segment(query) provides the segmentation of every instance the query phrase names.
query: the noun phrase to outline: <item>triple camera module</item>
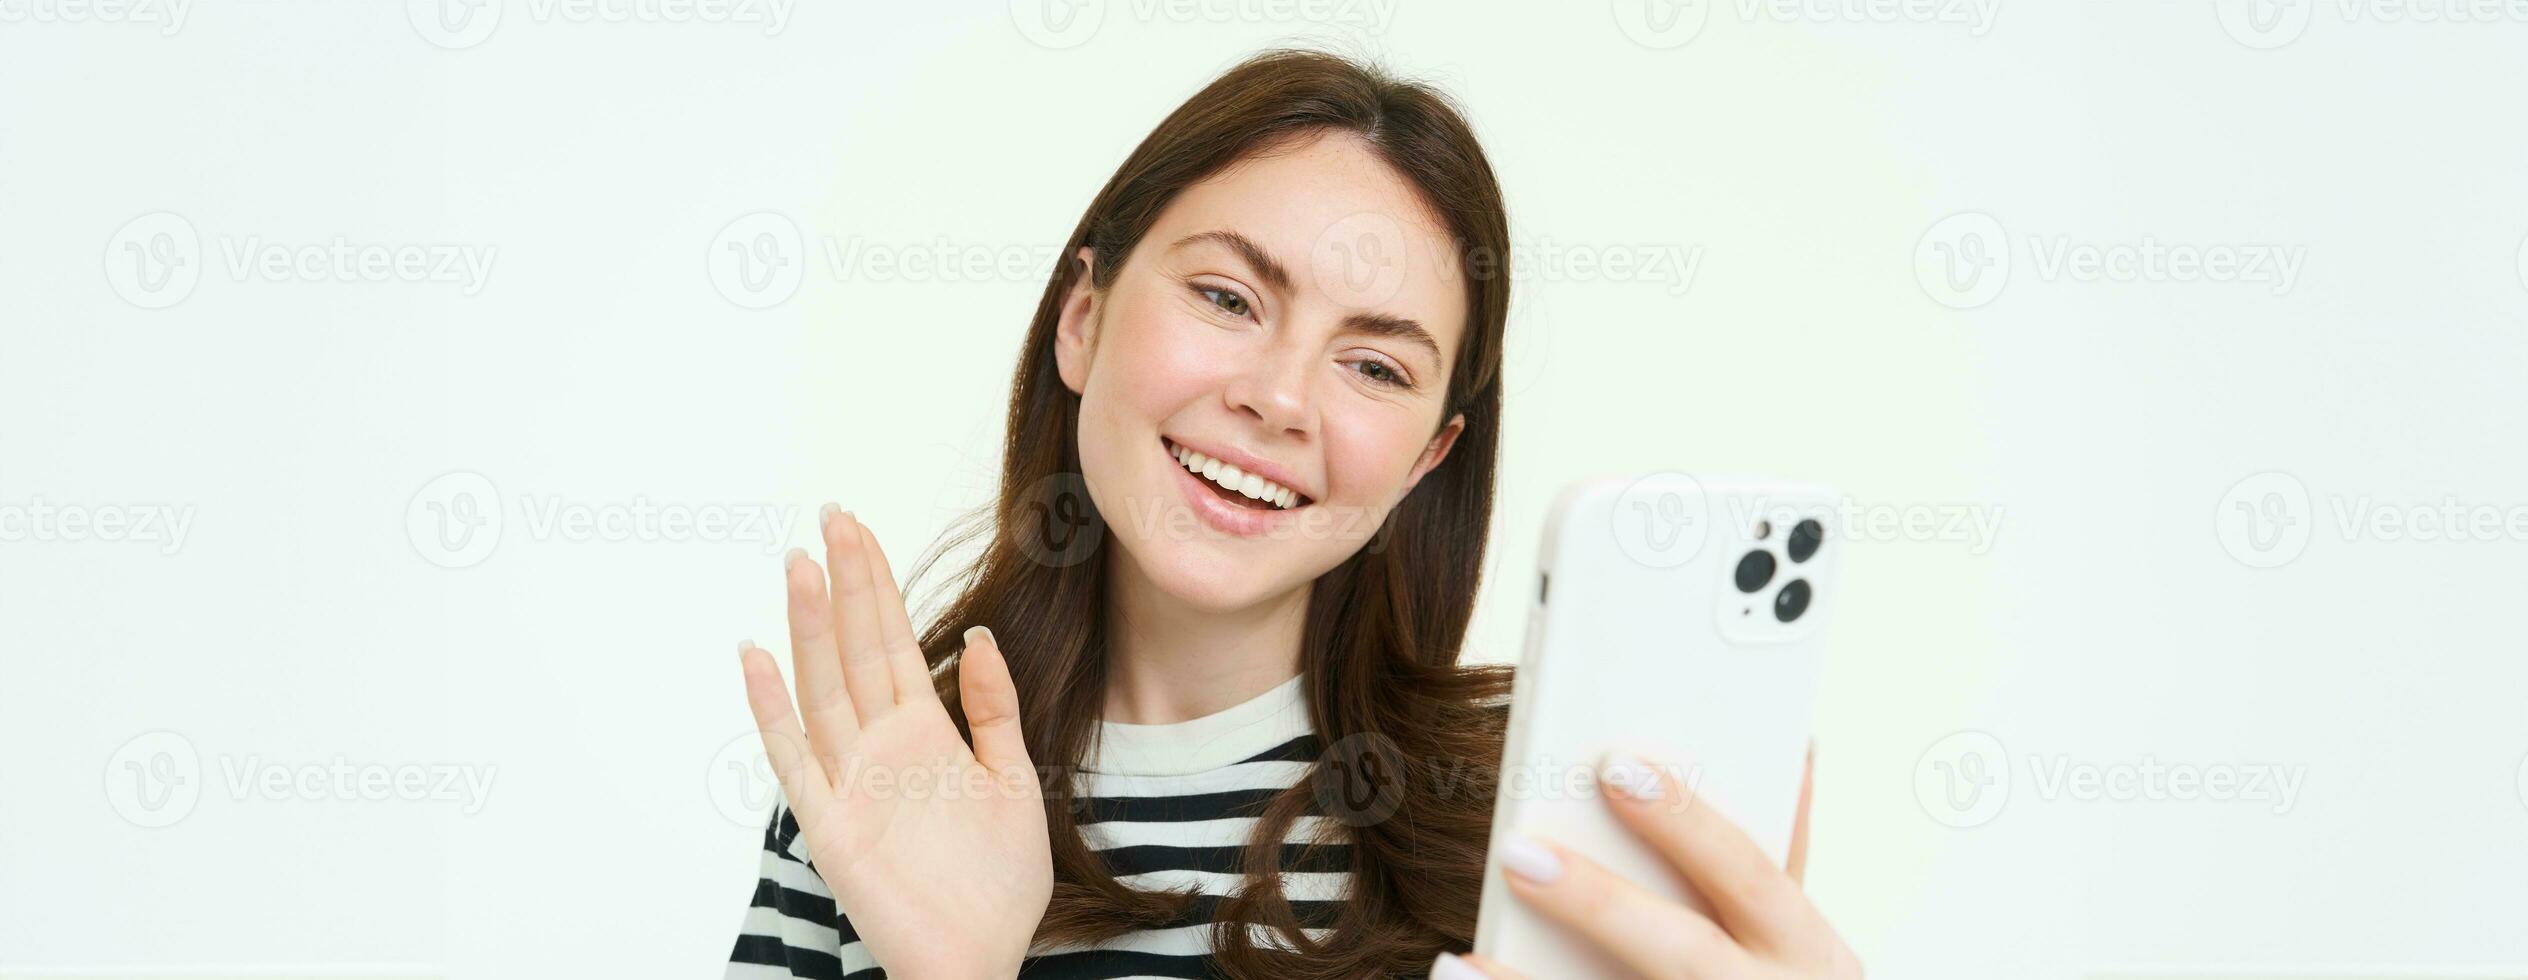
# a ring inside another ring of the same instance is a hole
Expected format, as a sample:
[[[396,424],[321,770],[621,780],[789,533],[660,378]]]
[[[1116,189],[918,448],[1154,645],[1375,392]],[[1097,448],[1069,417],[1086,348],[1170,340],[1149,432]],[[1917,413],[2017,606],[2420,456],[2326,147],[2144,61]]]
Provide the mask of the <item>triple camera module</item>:
[[[1739,592],[1751,595],[1763,590],[1781,573],[1782,563],[1769,548],[1774,528],[1769,521],[1758,521],[1753,534],[1760,545],[1740,558],[1734,573],[1734,582]],[[1802,519],[1791,528],[1782,544],[1782,550],[1790,565],[1789,574],[1796,576],[1800,566],[1815,556],[1823,542],[1823,527],[1816,519]],[[1804,579],[1795,577],[1782,585],[1773,597],[1772,612],[1776,621],[1787,624],[1799,619],[1808,609],[1813,598],[1811,585]]]

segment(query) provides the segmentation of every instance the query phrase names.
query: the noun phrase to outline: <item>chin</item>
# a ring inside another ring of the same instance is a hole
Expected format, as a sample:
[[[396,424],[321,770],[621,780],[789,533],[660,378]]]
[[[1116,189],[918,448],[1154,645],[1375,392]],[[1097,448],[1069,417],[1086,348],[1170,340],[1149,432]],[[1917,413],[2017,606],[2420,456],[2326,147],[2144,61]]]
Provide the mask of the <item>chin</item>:
[[[1291,586],[1278,575],[1260,574],[1251,560],[1242,560],[1203,541],[1135,541],[1124,544],[1125,559],[1135,562],[1143,576],[1163,592],[1199,610],[1225,613],[1250,608],[1286,591]]]

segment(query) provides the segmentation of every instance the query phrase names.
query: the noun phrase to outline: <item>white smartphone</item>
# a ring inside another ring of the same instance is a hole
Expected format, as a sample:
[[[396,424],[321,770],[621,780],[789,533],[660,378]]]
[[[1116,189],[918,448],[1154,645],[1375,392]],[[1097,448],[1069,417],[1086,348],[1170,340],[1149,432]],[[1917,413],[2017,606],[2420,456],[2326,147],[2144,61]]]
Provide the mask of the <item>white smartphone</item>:
[[[1581,937],[1541,916],[1509,892],[1498,866],[1503,838],[1518,831],[1549,838],[1656,892],[1709,911],[1666,861],[1615,820],[1600,795],[1594,768],[1611,748],[1631,750],[1691,790],[1691,805],[1713,805],[1781,863],[1793,831],[1822,661],[1821,635],[1834,607],[1842,534],[1839,499],[1828,487],[1758,478],[1659,474],[1581,480],[1559,494],[1546,522],[1525,643],[1516,678],[1474,951],[1536,977],[1622,977],[1630,972]]]

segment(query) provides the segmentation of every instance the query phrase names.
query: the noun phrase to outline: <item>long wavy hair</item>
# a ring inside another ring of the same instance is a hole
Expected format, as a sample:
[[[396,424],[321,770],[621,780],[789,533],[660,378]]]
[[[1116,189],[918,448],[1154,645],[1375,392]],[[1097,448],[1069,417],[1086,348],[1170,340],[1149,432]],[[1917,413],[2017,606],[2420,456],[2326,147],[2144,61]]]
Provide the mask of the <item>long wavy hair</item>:
[[[1198,904],[1217,901],[1216,964],[1232,977],[1327,978],[1422,973],[1438,952],[1472,944],[1511,669],[1458,664],[1485,553],[1498,455],[1501,343],[1509,302],[1507,217],[1494,175],[1470,127],[1443,93],[1350,59],[1314,51],[1272,50],[1235,65],[1164,119],[1135,149],[1085,210],[1045,288],[1014,372],[997,502],[968,516],[919,565],[917,580],[948,554],[983,538],[981,553],[940,591],[954,595],[920,636],[940,692],[963,730],[955,668],[963,627],[988,624],[1007,653],[1032,758],[1045,776],[1056,885],[1038,942],[1083,943],[1200,920]],[[1243,886],[1227,900],[1139,890],[1120,883],[1080,835],[1068,779],[1093,741],[1106,687],[1105,561],[1096,559],[1104,526],[1078,475],[1078,397],[1058,378],[1054,348],[1060,308],[1082,271],[1072,255],[1093,248],[1092,287],[1103,292],[1176,194],[1245,158],[1335,130],[1357,137],[1413,185],[1453,238],[1468,310],[1440,418],[1465,417],[1452,452],[1395,507],[1362,549],[1312,583],[1301,644],[1306,697],[1322,751],[1304,780],[1266,801],[1242,857]],[[1303,922],[1278,885],[1284,862],[1353,873],[1347,899]],[[1288,850],[1281,844],[1296,817],[1326,813],[1329,787],[1353,788],[1361,778],[1382,782],[1386,795],[1370,808],[1338,801],[1342,838]],[[1302,928],[1331,930],[1316,942]],[[1265,926],[1261,944],[1247,926]]]

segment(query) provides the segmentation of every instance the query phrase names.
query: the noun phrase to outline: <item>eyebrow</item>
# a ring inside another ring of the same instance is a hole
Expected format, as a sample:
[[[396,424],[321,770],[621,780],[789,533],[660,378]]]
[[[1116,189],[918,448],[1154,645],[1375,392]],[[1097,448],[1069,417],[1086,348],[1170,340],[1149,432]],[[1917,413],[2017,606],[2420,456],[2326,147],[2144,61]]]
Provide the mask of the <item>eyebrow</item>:
[[[1221,229],[1195,233],[1178,240],[1170,246],[1171,250],[1207,243],[1222,245],[1234,252],[1244,261],[1271,287],[1280,292],[1291,292],[1293,280],[1287,269],[1255,241],[1234,230]],[[1402,341],[1423,348],[1435,363],[1442,359],[1439,347],[1432,335],[1416,320],[1379,313],[1361,312],[1345,317],[1344,326],[1347,331]]]
[[[1292,279],[1286,268],[1253,240],[1236,231],[1223,229],[1201,232],[1181,238],[1171,246],[1171,250],[1204,243],[1222,244],[1236,253],[1265,280],[1266,284],[1281,292],[1289,292],[1292,288]]]

